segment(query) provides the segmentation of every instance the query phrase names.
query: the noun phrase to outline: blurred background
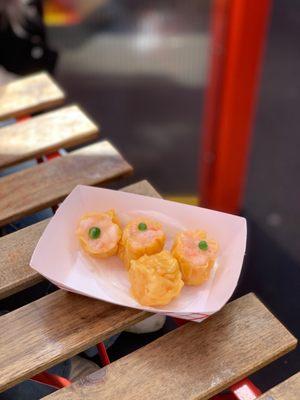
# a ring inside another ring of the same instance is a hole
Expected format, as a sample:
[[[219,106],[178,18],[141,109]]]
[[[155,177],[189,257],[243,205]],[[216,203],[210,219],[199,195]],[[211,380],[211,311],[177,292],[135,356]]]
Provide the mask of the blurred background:
[[[11,27],[1,24],[0,60],[2,67],[0,78],[2,83],[16,74],[23,75],[43,69],[50,71],[67,91],[69,102],[80,103],[96,122],[101,125],[101,137],[109,137],[136,169],[132,181],[146,178],[167,198],[192,204],[197,204],[244,215],[248,222],[248,245],[244,270],[234,297],[253,290],[293,333],[299,337],[300,250],[299,237],[300,213],[300,138],[299,134],[300,118],[299,108],[300,100],[300,2],[292,0],[253,1],[247,13],[239,19],[234,10],[239,2],[232,0],[156,0],[46,0],[26,2],[30,9],[25,16],[27,35],[20,27],[20,22],[15,13]],[[289,354],[254,376],[255,381],[264,391],[300,369],[299,350]],[[241,35],[238,43],[233,40],[234,35]]]

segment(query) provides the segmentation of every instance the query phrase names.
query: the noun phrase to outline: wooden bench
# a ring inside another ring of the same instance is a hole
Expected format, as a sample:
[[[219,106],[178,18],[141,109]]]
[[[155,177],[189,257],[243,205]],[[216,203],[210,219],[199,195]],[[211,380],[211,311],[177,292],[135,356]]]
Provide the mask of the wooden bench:
[[[10,234],[5,236],[0,240],[0,299],[4,298],[30,286],[34,285],[42,280],[42,276],[29,267],[29,262],[34,249],[41,235],[50,219],[48,219]],[[131,193],[142,194],[153,197],[160,197],[153,187],[146,181],[142,181],[138,183],[122,189],[124,191],[130,191]]]
[[[32,213],[57,204],[78,184],[98,185],[114,178],[125,175],[131,172],[132,168],[108,141],[103,141],[72,152],[67,155],[4,177],[0,178],[0,227]],[[26,121],[0,128],[0,168],[4,168],[15,163],[56,150],[63,146],[71,146],[88,141],[96,137],[98,129],[83,113],[77,106],[71,106],[32,118]],[[64,99],[64,94],[54,81],[45,73],[39,73],[26,78],[20,79],[0,88],[0,118],[14,117],[40,110],[61,103]]]
[[[103,141],[92,145],[86,146],[67,155],[35,166],[4,177],[0,181],[0,226],[4,225],[27,215],[51,206],[55,205],[65,198],[77,184],[97,185],[117,177],[128,174],[132,171],[132,167],[128,164],[113,146],[107,141]]]
[[[147,398],[164,398],[163,383],[168,382],[168,394],[175,398],[205,399],[277,358],[293,348],[297,341],[260,302],[254,295],[250,294],[228,305],[218,314],[201,324],[190,323],[140,350],[112,364],[81,383],[73,385],[68,389],[59,392],[54,396],[69,396],[68,398],[84,398],[90,393],[95,397],[99,391],[104,398],[115,398],[126,385],[128,397],[133,396],[136,387],[140,388],[138,394]],[[4,390],[25,379],[79,352],[146,317],[146,313],[138,310],[128,309],[59,290],[54,293],[6,315],[0,317],[0,367],[0,390]],[[144,184],[147,188],[147,183],[140,183],[137,188],[140,194]],[[156,391],[151,391],[146,382],[151,382]],[[146,364],[148,381],[144,379]],[[116,386],[116,379],[121,381]],[[169,391],[174,387],[174,393]],[[134,186],[129,190],[134,191]]]
[[[63,390],[57,392],[49,397],[80,399],[98,398],[105,399],[125,398],[166,399],[206,399],[284,354],[296,346],[296,340],[252,293],[227,305],[218,313],[201,324],[189,323]],[[5,390],[88,348],[148,316],[144,311],[126,308],[59,290],[0,317],[0,392]],[[55,204],[60,201],[79,183],[95,185],[130,172],[132,168],[109,142],[105,141],[72,152],[67,155],[19,172],[0,178],[0,225]],[[31,254],[49,219],[12,234],[0,238],[0,294],[2,298],[32,285],[42,279],[28,265]],[[5,90],[0,91],[0,98],[6,98],[10,106],[4,107],[1,101],[0,116],[14,116],[31,112],[62,100],[62,93],[46,75],[40,74],[12,84]],[[22,145],[22,158],[35,157],[43,152],[62,145],[56,135],[52,135],[47,145],[36,146],[34,150]],[[145,181],[123,189],[128,191],[158,197],[158,193]],[[36,118],[27,122],[27,133],[32,126],[36,134]],[[61,123],[52,121],[58,130]]]
[[[34,112],[40,111],[50,107],[58,105],[62,103],[65,97],[65,95],[61,88],[57,85],[47,73],[43,72],[23,78],[17,80],[7,84],[7,85],[0,87],[0,120],[12,117],[17,117],[30,114]]]
[[[263,395],[258,398],[257,400],[299,400],[300,398],[300,372],[298,372],[298,373],[278,385],[267,392]]]
[[[295,347],[296,340],[252,293],[228,304],[218,313],[202,323],[189,323],[171,332],[133,353],[126,356],[72,385],[55,393],[46,398],[51,400],[58,399],[86,400],[100,398],[104,400],[113,399],[139,399],[150,400],[154,399],[193,400],[208,399],[239,380],[261,368]]]
[[[10,166],[29,159],[33,157],[39,157],[45,154],[58,150],[62,147],[66,148],[85,143],[90,140],[96,139],[98,135],[98,128],[81,110],[78,106],[73,105],[43,114],[29,119],[16,124],[9,125],[0,129],[0,169]]]
[[[190,323],[140,350],[112,364],[85,381],[58,392],[53,396],[69,396],[68,398],[88,398],[90,392],[95,397],[99,391],[104,398],[114,398],[123,391],[129,399],[138,387],[138,394],[147,398],[164,398],[164,384],[168,383],[168,396],[178,398],[205,399],[265,365],[295,347],[297,341],[264,306],[251,294],[228,305],[218,314],[201,324]],[[8,314],[0,317],[0,373],[0,390],[4,390],[25,379],[67,358],[125,328],[130,324],[145,318],[147,314],[141,311],[116,306],[59,290],[52,294]],[[148,380],[144,379],[146,372]]]

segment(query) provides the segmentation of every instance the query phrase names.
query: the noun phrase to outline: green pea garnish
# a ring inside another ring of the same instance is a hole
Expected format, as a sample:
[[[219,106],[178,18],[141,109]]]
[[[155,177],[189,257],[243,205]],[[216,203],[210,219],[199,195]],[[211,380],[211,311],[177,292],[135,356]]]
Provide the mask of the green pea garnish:
[[[201,240],[198,245],[199,249],[207,251],[205,250],[208,250],[208,245],[206,241],[205,240]]]
[[[99,227],[91,227],[89,230],[89,237],[92,239],[96,239],[100,237],[101,231]]]
[[[147,225],[145,223],[141,222],[140,224],[139,222],[138,228],[140,231],[144,231],[147,230]]]

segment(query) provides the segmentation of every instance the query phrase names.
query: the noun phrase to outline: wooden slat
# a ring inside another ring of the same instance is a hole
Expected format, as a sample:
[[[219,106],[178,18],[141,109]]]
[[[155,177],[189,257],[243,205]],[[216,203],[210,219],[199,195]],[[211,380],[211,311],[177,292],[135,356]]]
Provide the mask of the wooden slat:
[[[43,279],[41,275],[29,267],[29,262],[34,249],[41,235],[50,219],[38,223],[13,233],[0,238],[0,299],[6,297],[35,284]],[[146,181],[142,181],[126,187],[121,190],[138,194],[142,194],[153,197],[160,197],[153,187]]]
[[[60,290],[0,318],[0,392],[13,385],[87,348],[134,323],[144,319],[147,314],[139,310],[128,309],[69,293]],[[21,268],[31,271],[27,266],[33,249],[47,221],[40,223],[0,239],[9,246],[1,246],[5,253],[0,256],[9,263],[8,268],[12,267],[14,262]],[[148,182],[143,181],[136,184],[128,186],[121,190],[138,194],[142,194],[154,197],[160,196]],[[3,361],[9,354],[10,360],[4,363]],[[3,274],[5,262],[0,265]],[[17,245],[20,240],[20,252]],[[27,273],[22,273],[23,280]],[[27,280],[34,279],[28,275]],[[14,271],[19,274],[18,268]]]
[[[98,129],[96,125],[82,112],[78,106],[73,105],[37,116],[23,122],[7,126],[0,129],[0,168],[4,168],[29,159],[57,150],[62,147],[67,148],[97,138]]]
[[[235,382],[259,369],[295,347],[296,340],[253,294],[249,294],[225,306],[222,311],[200,324],[190,323],[164,336],[135,352],[115,362],[65,389],[59,391],[45,398],[53,400],[92,400],[96,399],[107,400],[121,399],[166,400],[206,400]]]
[[[47,73],[43,72],[23,78],[17,80],[0,87],[0,119],[15,117],[39,111],[62,103],[65,97],[63,92]]]
[[[159,198],[161,198],[160,194],[156,191],[152,185],[146,180],[142,180],[142,181],[129,185],[121,189],[122,191],[131,193],[138,194],[150,197]]]
[[[299,400],[300,398],[300,372],[273,388],[263,395],[258,398],[257,400]]]
[[[78,353],[120,331],[132,324],[145,318],[147,314],[139,310],[129,309],[60,290],[1,317],[0,318],[0,392]]]
[[[35,247],[41,235],[50,219],[48,219],[0,238],[0,299],[4,298],[39,282],[43,279],[41,275],[29,267],[29,262]]]
[[[0,226],[6,224],[31,213],[35,212],[58,203],[78,184],[96,185],[109,180],[128,173],[132,171],[132,167],[127,163],[113,146],[107,141],[103,141],[83,148],[70,153],[66,156],[57,158],[50,161],[18,172],[4,177],[0,179]]]

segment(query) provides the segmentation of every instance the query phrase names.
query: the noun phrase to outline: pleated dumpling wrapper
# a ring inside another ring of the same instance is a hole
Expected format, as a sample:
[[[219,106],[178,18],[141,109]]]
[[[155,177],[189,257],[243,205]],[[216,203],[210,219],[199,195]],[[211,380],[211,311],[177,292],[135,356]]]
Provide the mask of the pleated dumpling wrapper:
[[[93,257],[106,258],[117,254],[119,242],[121,238],[122,233],[118,219],[114,210],[110,210],[106,212],[99,212],[87,213],[80,218],[76,232],[77,236],[84,251]]]
[[[182,273],[182,278],[185,284],[190,285],[199,285],[208,280],[212,268],[218,253],[218,245],[216,241],[208,239],[205,231],[197,230],[193,230],[189,231],[185,231],[178,233],[175,239],[172,250],[172,255],[177,259]]]
[[[169,251],[165,250],[151,256],[145,255],[137,260],[132,260],[130,265],[129,274],[129,280],[131,284],[131,292],[133,296],[141,305],[148,306],[161,306],[169,303],[178,296],[184,284],[182,280],[182,275],[177,260],[173,257]]]
[[[146,254],[147,255],[151,255],[160,252],[164,246],[166,238],[162,229],[162,225],[158,222],[144,217],[140,217],[128,223],[124,229],[123,232],[119,247],[119,256],[122,260],[126,268],[129,269],[131,260],[135,260]]]

